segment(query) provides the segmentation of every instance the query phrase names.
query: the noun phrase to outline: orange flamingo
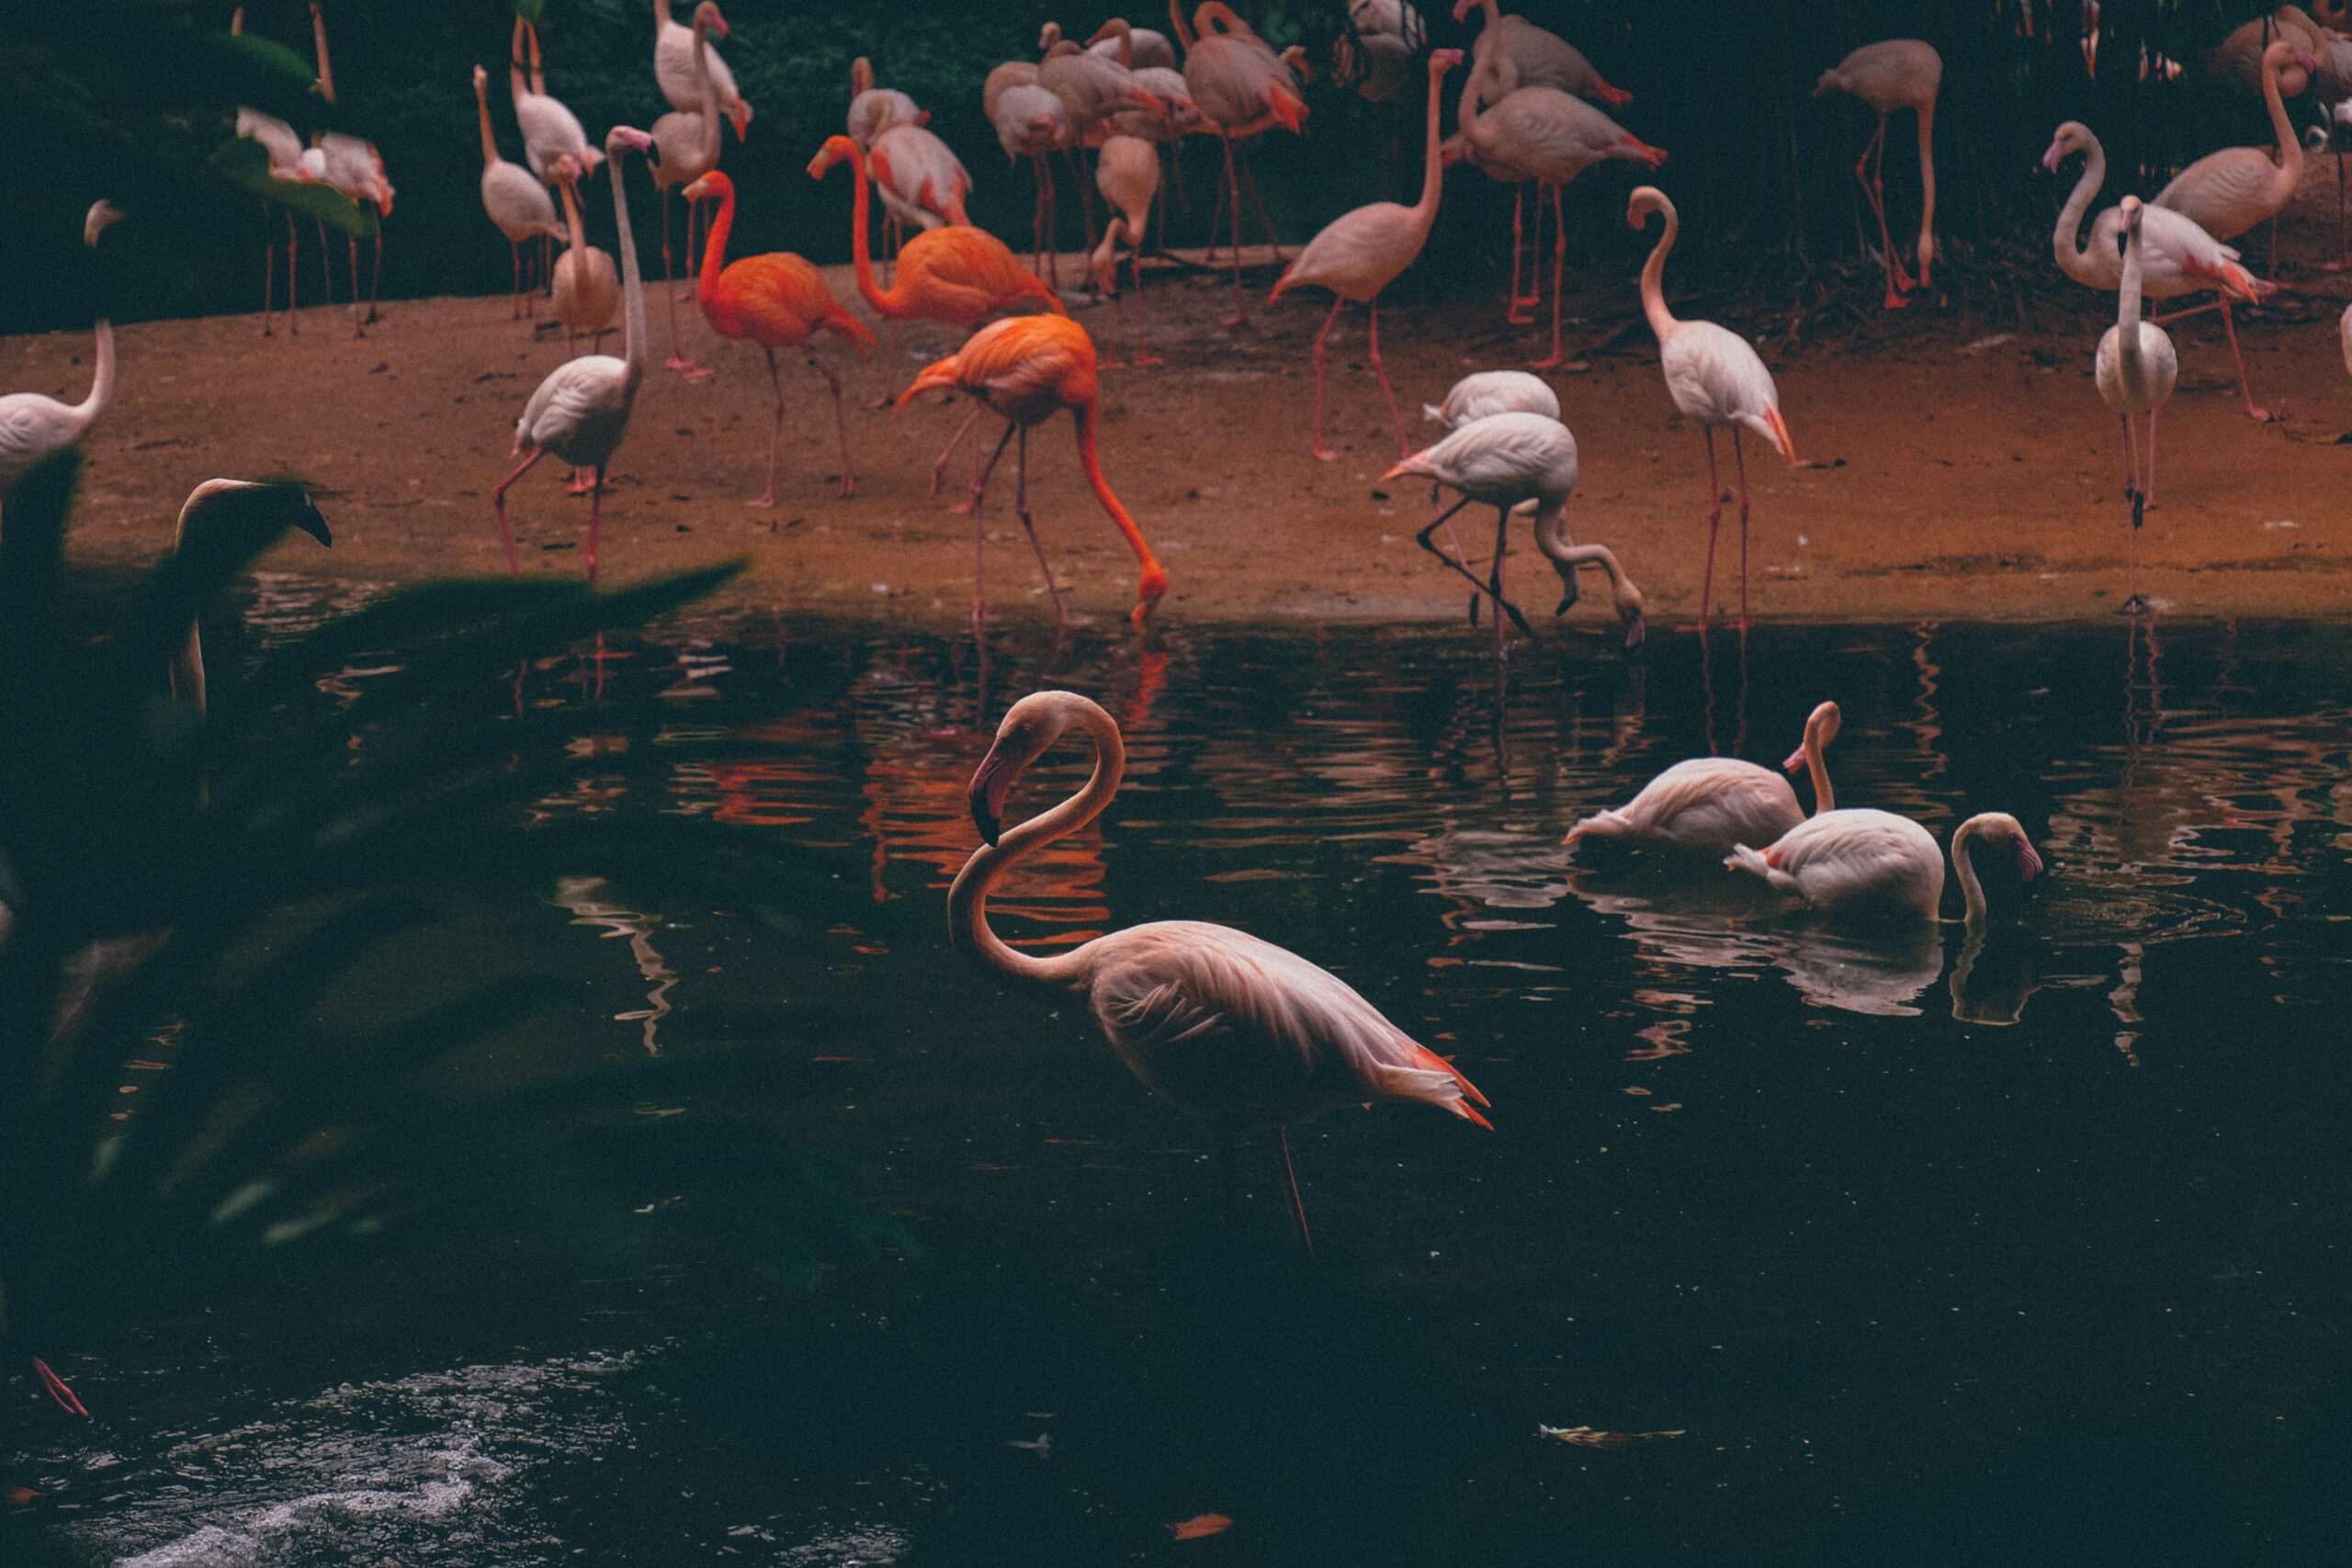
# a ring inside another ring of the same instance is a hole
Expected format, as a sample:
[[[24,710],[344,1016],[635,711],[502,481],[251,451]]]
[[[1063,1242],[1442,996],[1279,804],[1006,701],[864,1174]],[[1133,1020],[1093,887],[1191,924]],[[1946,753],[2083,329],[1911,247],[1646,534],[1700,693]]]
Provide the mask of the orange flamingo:
[[[892,288],[880,288],[869,254],[869,180],[865,153],[846,134],[830,137],[808,167],[812,178],[821,179],[836,163],[846,162],[854,174],[853,258],[857,288],[869,308],[887,320],[939,320],[968,330],[1028,300],[1056,314],[1067,314],[1055,290],[1021,265],[1007,245],[984,231],[957,222],[915,233],[899,253]],[[930,493],[939,494],[946,466],[978,416],[977,407],[935,463]]]
[[[921,392],[938,388],[969,392],[1007,420],[1005,434],[973,482],[970,505],[975,529],[975,623],[984,618],[984,541],[980,507],[988,481],[1007,444],[1019,433],[1016,511],[1040,561],[1059,623],[1068,618],[1027,506],[1025,475],[1027,432],[1064,408],[1072,412],[1082,469],[1099,502],[1136,555],[1139,565],[1138,601],[1129,618],[1141,626],[1168,589],[1168,580],[1135,521],[1110,487],[1101,467],[1096,446],[1097,355],[1085,328],[1061,315],[1031,315],[1001,320],[977,331],[959,352],[925,368],[897,400],[901,410]]]
[[[725,254],[735,213],[736,195],[729,176],[714,170],[697,178],[683,194],[690,204],[714,197],[719,204],[705,246],[697,290],[698,302],[712,329],[722,336],[756,341],[765,352],[775,399],[766,486],[747,506],[774,507],[775,473],[785,408],[775,349],[805,346],[820,328],[848,340],[864,357],[876,343],[873,333],[839,305],[817,268],[795,253],[769,253],[726,264]],[[855,479],[847,440],[840,378],[811,351],[807,357],[831,387],[842,454],[841,496],[854,496]]]

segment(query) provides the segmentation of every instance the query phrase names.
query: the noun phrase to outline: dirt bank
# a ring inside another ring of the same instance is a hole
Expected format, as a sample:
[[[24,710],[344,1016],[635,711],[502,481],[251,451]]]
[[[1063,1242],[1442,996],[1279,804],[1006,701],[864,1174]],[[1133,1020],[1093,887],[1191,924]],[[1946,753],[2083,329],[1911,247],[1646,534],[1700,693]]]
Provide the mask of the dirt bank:
[[[2104,297],[2045,294],[2020,321],[1964,320],[1931,308],[1863,318],[1843,343],[1767,344],[1804,467],[1754,461],[1753,609],[1763,619],[2048,619],[2103,615],[2122,598],[2127,533],[2119,429],[2088,377]],[[288,568],[375,581],[501,570],[488,492],[505,468],[514,414],[564,345],[510,320],[503,298],[401,301],[359,343],[341,310],[306,310],[300,335],[257,338],[252,316],[146,324],[122,330],[119,397],[94,437],[74,547],[92,560],[143,559],[164,547],[178,502],[201,479],[290,469],[319,482],[338,538],[332,556],[288,551]],[[1169,621],[1459,617],[1464,597],[1410,537],[1428,514],[1425,489],[1377,481],[1397,451],[1363,360],[1363,312],[1352,310],[1335,334],[1331,464],[1309,457],[1310,344],[1327,296],[1289,299],[1230,333],[1216,325],[1227,296],[1205,276],[1168,276],[1152,288],[1151,341],[1168,365],[1104,375],[1103,462],[1173,578]],[[859,494],[837,500],[835,444],[820,381],[793,362],[778,508],[754,512],[768,425],[768,388],[757,348],[710,342],[687,306],[680,311],[717,375],[694,384],[658,367],[670,338],[656,299],[654,363],[612,477],[604,550],[608,581],[740,556],[752,563],[738,597],[763,605],[941,624],[967,613],[972,570],[969,521],[940,501],[926,495],[931,461],[964,409],[867,410],[956,337],[923,324],[898,333],[895,354],[849,367]],[[2179,323],[2183,381],[2161,423],[2160,505],[2144,530],[2144,591],[2179,615],[2344,615],[2352,604],[2352,393],[2334,325],[2352,279],[2318,271],[2319,241],[2333,220],[2333,191],[2290,231],[2280,302],[2240,325],[2256,391],[2278,418],[2257,425],[2240,412],[2215,317]],[[1681,625],[1695,609],[1704,537],[1704,458],[1700,434],[1672,413],[1627,279],[1593,277],[1570,308],[1589,320],[1570,340],[1606,350],[1555,382],[1583,456],[1573,531],[1615,547],[1649,598],[1654,625]],[[1467,370],[1522,363],[1541,339],[1501,321],[1498,304],[1420,306],[1409,280],[1385,316],[1384,353],[1419,446],[1436,433],[1414,412]],[[1082,486],[1064,420],[1033,441],[1035,512],[1077,610],[1102,617],[1132,603],[1133,561]],[[515,491],[526,571],[579,571],[586,513],[550,461]],[[1046,614],[1037,572],[1012,513],[1009,459],[989,518],[991,602],[1008,615]],[[0,386],[80,396],[87,385],[87,333],[0,342]],[[1531,613],[1551,605],[1522,526],[1512,567]],[[1105,341],[1113,313],[1102,306],[1076,311]],[[1592,592],[1578,615],[1606,617],[1606,595]]]

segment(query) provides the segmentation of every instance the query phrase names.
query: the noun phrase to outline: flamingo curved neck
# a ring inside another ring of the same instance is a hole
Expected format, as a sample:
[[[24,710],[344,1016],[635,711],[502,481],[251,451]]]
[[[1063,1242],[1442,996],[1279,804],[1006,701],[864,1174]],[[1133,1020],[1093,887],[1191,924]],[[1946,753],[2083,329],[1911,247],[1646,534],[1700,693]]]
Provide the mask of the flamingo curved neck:
[[[1826,764],[1824,746],[1817,724],[1809,720],[1805,730],[1803,748],[1815,800],[1814,816],[1817,816],[1835,809],[1834,791]]]
[[[1950,856],[1963,894],[1965,923],[1971,927],[1981,926],[1987,911],[1987,901],[1967,847],[1977,836],[1977,824],[1973,820],[1963,824],[1955,833],[1951,844]]]
[[[560,183],[559,189],[564,210],[566,225],[566,243],[571,250],[582,250],[585,246],[584,223],[578,204],[572,181],[568,179]]]
[[[525,23],[518,15],[513,31],[508,62],[511,97],[517,104],[529,94],[529,86],[525,77],[523,59],[525,49]]]
[[[1182,13],[1181,0],[1169,0],[1169,12],[1173,30],[1180,44],[1188,51],[1193,48],[1196,39]]]
[[[2136,224],[2127,229],[2119,296],[2118,330],[2118,359],[2124,387],[2136,391],[2143,383],[2141,341],[2142,291],[2143,285],[2142,227]]]
[[[718,209],[706,236],[702,264],[696,285],[697,299],[707,311],[714,300],[726,263],[726,251],[730,239],[736,204],[736,195],[731,184],[724,188],[718,198]],[[862,248],[863,226],[859,224],[859,234]]]
[[[1433,224],[1440,202],[1443,180],[1440,134],[1442,75],[1434,70],[1430,74],[1426,118],[1424,184],[1419,199],[1412,209],[1415,223],[1425,236]]]
[[[1933,223],[1936,202],[1936,191],[1933,142],[1934,99],[1930,98],[1918,106],[1917,113],[1922,192],[1922,211],[1917,250],[1918,262],[1923,270],[1932,262],[1934,250]]]
[[[648,334],[642,282],[626,197],[622,159],[611,157],[609,171],[616,211],[617,248],[624,279],[625,318],[624,362],[628,378],[632,387],[641,376]],[[724,243],[724,227],[715,229],[709,240],[709,252],[715,255]],[[731,217],[731,197],[727,209]]]
[[[695,79],[700,90],[702,130],[702,166],[705,171],[717,168],[721,152],[719,96],[715,77],[708,69],[707,23],[698,13],[694,27],[694,65]]]
[[[487,106],[486,81],[479,80],[475,83],[480,130],[485,169],[493,167],[502,160],[496,145]]]
[[[1049,844],[1080,829],[1101,814],[1115,795],[1124,773],[1124,742],[1114,721],[1098,710],[1078,707],[1077,722],[1094,741],[1096,768],[1082,790],[1051,809],[1004,832],[996,845],[985,845],[975,851],[955,880],[947,898],[950,936],[954,946],[1009,978],[1035,987],[1059,987],[1082,977],[1087,963],[1085,945],[1046,959],[1020,953],[1004,943],[987,924],[987,897],[1014,865]]]
[[[2076,281],[2098,288],[2099,283],[2091,263],[2089,243],[2079,236],[2083,218],[2104,182],[2106,168],[2103,148],[2094,136],[2086,141],[2085,170],[2061,212],[2053,233],[2053,254],[2061,269]]]
[[[2263,71],[2263,91],[2273,130],[2279,151],[2278,170],[2282,177],[2278,182],[2290,195],[2300,183],[2303,165],[2302,148],[2285,110],[2280,80],[2286,62],[2282,60],[2278,66]]]
[[[1141,582],[1139,606],[1155,602],[1165,587],[1165,575],[1136,522],[1112,489],[1101,467],[1097,449],[1095,404],[1091,399],[1073,409],[1077,442],[1084,475],[1094,494],[1137,558]],[[1123,745],[1114,723],[1110,730],[1114,746]]]
[[[1679,215],[1671,206],[1661,208],[1665,220],[1662,233],[1643,268],[1640,283],[1645,313],[1661,346],[1679,323],[1668,309],[1663,295],[1662,277],[1667,257],[1679,234]]]
[[[870,254],[869,177],[865,152],[853,146],[846,155],[854,177],[853,220],[853,261],[854,279],[860,295],[874,310],[886,315],[898,315],[900,300],[893,295],[902,294],[907,287],[902,271],[894,293],[886,293],[877,283]]]

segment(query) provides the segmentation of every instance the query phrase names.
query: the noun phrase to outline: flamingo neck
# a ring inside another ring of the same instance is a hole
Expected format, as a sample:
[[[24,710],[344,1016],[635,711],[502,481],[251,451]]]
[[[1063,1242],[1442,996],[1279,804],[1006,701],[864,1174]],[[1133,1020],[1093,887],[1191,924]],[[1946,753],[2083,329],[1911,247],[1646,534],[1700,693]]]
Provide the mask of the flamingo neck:
[[[1663,209],[1665,222],[1661,235],[1643,268],[1640,283],[1644,311],[1661,346],[1679,324],[1668,308],[1663,294],[1662,278],[1667,257],[1679,234],[1679,215],[1670,206]]]
[[[671,0],[653,0],[654,17],[658,39],[668,28],[677,26],[673,18]]]
[[[898,301],[881,289],[875,273],[870,254],[869,177],[865,152],[853,146],[846,157],[854,176],[853,223],[853,260],[854,278],[860,295],[873,310],[887,315],[897,315]],[[898,287],[902,292],[906,285],[902,276]]]
[[[1934,249],[1933,225],[1936,199],[1933,135],[1934,102],[1932,98],[1918,107],[1917,117],[1923,199],[1917,254],[1918,264],[1923,270],[1932,263]]]
[[[726,263],[726,250],[730,239],[736,206],[736,194],[730,184],[722,191],[717,214],[706,237],[702,263],[696,288],[697,299],[707,311],[716,297]],[[863,223],[858,225],[859,240],[863,241]]]
[[[2290,194],[2300,184],[2303,164],[2302,146],[2285,111],[2280,79],[2284,67],[2283,62],[2279,67],[2263,71],[2263,91],[2275,138],[2279,149],[2279,169],[2283,177],[2279,182]]]
[[[535,24],[526,23],[526,28],[528,44],[531,90],[535,96],[546,96],[546,85],[542,56]]]
[[[2142,380],[2141,328],[2143,279],[2142,231],[2137,225],[2126,232],[2120,285],[2119,291],[2118,336],[2119,365],[2125,386],[2136,390]]]
[[[1140,585],[1138,611],[1145,611],[1166,592],[1166,576],[1134,519],[1113,491],[1100,465],[1096,439],[1096,410],[1091,399],[1073,408],[1078,446],[1084,474],[1097,499],[1138,558]],[[1114,725],[1111,732],[1116,745],[1117,731]]]
[[[559,189],[565,213],[568,248],[581,250],[585,248],[584,222],[577,202],[574,182],[569,178],[560,183]]]
[[[1169,0],[1169,12],[1175,36],[1182,48],[1188,51],[1195,46],[1196,39],[1182,13],[1181,0]]]
[[[335,101],[322,8],[315,1],[311,6],[317,69],[317,85],[322,99],[332,107]]]
[[[91,392],[73,410],[84,431],[89,429],[103,413],[110,402],[116,378],[115,341],[110,321],[101,316],[95,323],[96,358]]]
[[[1082,829],[1101,814],[1115,795],[1124,773],[1124,742],[1114,721],[1099,710],[1079,705],[1075,720],[1094,741],[1095,769],[1082,790],[1054,807],[1004,832],[996,845],[982,845],[969,857],[948,893],[950,941],[956,949],[1011,979],[1038,987],[1059,987],[1083,977],[1088,963],[1086,945],[1046,959],[1020,953],[1004,943],[989,926],[986,905],[990,893],[1013,866],[1047,845]]]
[[[1835,809],[1835,799],[1819,725],[1809,719],[1804,734],[1803,749],[1815,797],[1815,817]]]
[[[2106,169],[2103,146],[2093,137],[2085,149],[2086,160],[2084,171],[2060,214],[2053,234],[2053,255],[2062,270],[2077,281],[2098,288],[2099,282],[2093,269],[2088,243],[2081,239],[2080,229],[2086,212],[2103,184]]]
[[[523,55],[525,51],[525,23],[518,15],[513,31],[508,62],[511,97],[518,106],[529,93],[529,87],[524,73]]]
[[[485,170],[494,167],[500,159],[487,107],[486,82],[476,82],[476,90],[480,132],[481,141]]]
[[[1965,923],[1972,928],[1981,926],[1986,914],[1987,901],[1967,845],[1978,835],[1974,819],[1963,824],[1954,834],[1950,846],[1950,857],[1963,894]]]
[[[707,24],[698,15],[694,28],[694,68],[700,93],[702,130],[702,165],[705,172],[717,168],[721,153],[720,119],[720,103],[715,76],[708,68]]]
[[[1415,223],[1425,235],[1432,225],[1439,207],[1443,180],[1440,132],[1442,77],[1433,70],[1430,77],[1426,116],[1424,182],[1419,197],[1412,210]]]
[[[616,242],[624,280],[625,321],[624,361],[627,378],[632,388],[642,375],[648,333],[642,281],[625,191],[622,158],[612,158],[610,170],[616,224]],[[710,276],[709,258],[718,253],[725,241],[725,217],[731,217],[731,194],[720,224],[713,229],[706,259],[706,276]]]
[[[1115,57],[1122,69],[1133,70],[1133,50],[1132,28],[1123,18],[1114,18],[1108,25],[1118,40]]]

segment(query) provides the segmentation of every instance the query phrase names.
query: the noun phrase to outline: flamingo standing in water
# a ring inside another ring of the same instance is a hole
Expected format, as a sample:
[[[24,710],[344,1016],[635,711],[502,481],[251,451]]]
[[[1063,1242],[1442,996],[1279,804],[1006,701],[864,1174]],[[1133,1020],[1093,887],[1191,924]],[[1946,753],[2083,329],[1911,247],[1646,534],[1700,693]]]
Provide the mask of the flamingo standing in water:
[[[1928,923],[1937,919],[1943,881],[1943,859],[1931,834],[1909,818],[1873,809],[1838,809],[1820,813],[1797,825],[1763,851],[1739,844],[1724,863],[1727,867],[1753,873],[1777,890],[1802,897],[1808,905],[1833,914],[1906,917]],[[1962,887],[1966,923],[1981,925],[1988,907],[1970,846],[1979,841],[2009,847],[2021,881],[2030,881],[2044,866],[2020,823],[2006,813],[1983,813],[1964,821],[1952,836],[1950,854]]]
[[[2121,202],[2124,251],[2117,325],[2104,333],[2096,351],[2095,381],[2102,398],[2121,418],[2127,455],[2126,495],[2132,508],[2131,593],[2120,611],[2138,614],[2147,607],[2136,591],[2140,532],[2146,509],[2154,504],[2155,416],[2173,391],[2177,374],[2177,355],[2170,339],[2161,327],[2142,321],[2142,233],[2146,210],[2137,197],[2128,196]],[[2143,480],[2133,440],[2132,416],[2143,412],[2148,419],[2145,477]]]
[[[106,412],[113,396],[116,367],[115,342],[110,321],[102,316],[95,321],[95,371],[90,393],[79,404],[67,404],[40,393],[14,393],[0,398],[0,497],[26,471],[50,455],[79,441]],[[109,201],[99,200],[85,214],[85,243],[95,249],[101,232],[123,216]]]
[[[2143,211],[2140,248],[2144,298],[2169,299],[2210,289],[2218,291],[2225,301],[2255,302],[2264,297],[2267,289],[2239,262],[2239,254],[2183,214],[2152,204]],[[2086,243],[2076,243],[2083,218],[2105,177],[2104,152],[2096,136],[2079,121],[2067,121],[2060,126],[2041,162],[2054,174],[2065,158],[2080,152],[2086,158],[2085,170],[2059,215],[2052,235],[2053,254],[2060,268],[2077,282],[2099,289],[2120,289],[2122,275],[2120,207],[2103,209],[2091,223]],[[2237,350],[2232,318],[2225,308],[2222,320],[2237,366],[2242,400],[2256,417],[2266,417],[2252,400]]]
[[[1619,159],[1639,163],[1653,170],[1668,160],[1666,151],[1645,144],[1590,105],[1555,88],[1541,85],[1519,88],[1482,113],[1474,92],[1465,90],[1459,107],[1459,129],[1453,141],[1453,157],[1467,157],[1493,176],[1515,182],[1532,180],[1551,196],[1555,227],[1552,336],[1550,353],[1531,367],[1548,370],[1564,362],[1559,321],[1566,243],[1561,205],[1562,188],[1599,161]]]
[[[1311,451],[1318,460],[1332,461],[1340,455],[1324,445],[1325,360],[1328,337],[1346,302],[1358,299],[1369,307],[1368,356],[1396,433],[1401,456],[1411,448],[1378,351],[1377,297],[1385,287],[1417,260],[1429,237],[1440,203],[1443,174],[1439,150],[1440,95],[1442,78],[1463,57],[1458,50],[1433,51],[1429,60],[1424,182],[1418,203],[1408,208],[1394,202],[1375,202],[1342,214],[1321,230],[1284,271],[1269,296],[1270,306],[1288,288],[1305,284],[1325,288],[1334,294],[1332,308],[1314,343],[1315,398]]]
[[[484,164],[480,191],[486,214],[510,243],[513,270],[512,318],[522,319],[527,314],[523,280],[522,244],[526,241],[562,233],[548,187],[523,167],[503,158],[496,144],[487,107],[487,72],[479,64],[472,70]]]
[[[710,64],[709,37],[727,37],[727,26],[714,0],[701,0],[694,11],[692,66],[698,89],[698,108],[673,110],[658,118],[650,129],[660,152],[652,169],[657,203],[662,210],[665,300],[673,350],[664,366],[692,380],[707,379],[711,373],[685,351],[679,329],[669,200],[672,190],[681,190],[718,166],[721,151],[720,124],[723,113]],[[695,247],[695,208],[687,204],[686,265],[690,276],[697,273]]]
[[[1140,263],[1152,202],[1161,188],[1161,167],[1156,144],[1136,136],[1115,134],[1104,140],[1096,156],[1095,180],[1109,214],[1102,240],[1091,259],[1091,278],[1097,292],[1111,295],[1124,324],[1124,299],[1116,286],[1118,246],[1123,240],[1128,246],[1134,288],[1141,314],[1142,282]],[[1164,363],[1145,345],[1135,350],[1128,362],[1137,367],[1156,367]],[[1116,360],[1102,359],[1101,368],[1117,368]]]
[[[548,451],[575,467],[593,469],[592,502],[586,567],[594,581],[605,465],[626,434],[644,367],[647,332],[640,274],[629,220],[619,157],[624,152],[650,152],[655,145],[648,132],[617,125],[608,133],[603,152],[614,161],[611,173],[625,299],[623,358],[594,354],[569,360],[550,373],[533,394],[517,423],[514,452],[523,459],[493,489],[493,502],[511,574],[519,570],[512,531],[505,512],[506,491]]]
[[[1798,461],[1792,436],[1780,411],[1777,388],[1768,368],[1747,340],[1712,321],[1677,320],[1667,308],[1662,288],[1663,267],[1679,231],[1679,216],[1670,199],[1654,186],[1644,186],[1633,192],[1628,209],[1628,224],[1639,231],[1651,212],[1663,213],[1663,231],[1640,276],[1644,310],[1659,344],[1662,374],[1679,412],[1700,423],[1705,434],[1709,464],[1710,529],[1698,626],[1703,635],[1712,601],[1712,567],[1724,502],[1713,436],[1719,426],[1731,428],[1739,485],[1741,608],[1738,629],[1747,629],[1747,545],[1750,505],[1741,440],[1742,429],[1752,431],[1771,445],[1793,468]]]
[[[1081,1000],[1101,1037],[1149,1089],[1213,1128],[1222,1155],[1238,1132],[1272,1128],[1283,1167],[1291,1218],[1303,1245],[1312,1245],[1287,1145],[1286,1126],[1330,1109],[1384,1100],[1422,1102],[1488,1129],[1486,1097],[1450,1062],[1408,1037],[1344,981],[1304,958],[1232,928],[1193,920],[1155,922],[1112,932],[1062,953],[1040,958],[1008,946],[987,923],[987,898],[1013,865],[1093,821],[1114,797],[1124,772],[1124,744],[1117,723],[1099,705],[1072,692],[1045,691],[1024,697],[1007,712],[968,788],[970,810],[984,842],[965,863],[947,895],[951,941],[968,960],[1041,996]],[[1071,728],[1091,738],[1096,758],[1092,776],[1078,795],[1007,830],[1001,819],[1011,786]]]
[[[805,346],[820,329],[848,341],[864,358],[875,344],[874,333],[836,301],[820,271],[796,253],[773,253],[747,257],[728,265],[724,257],[735,214],[736,196],[729,176],[714,169],[684,192],[690,204],[712,197],[719,203],[704,248],[697,299],[707,321],[719,335],[757,342],[764,351],[775,397],[766,483],[762,493],[744,503],[753,508],[772,508],[785,405],[775,350]],[[854,496],[855,486],[838,375],[811,351],[807,361],[826,379],[831,393],[842,457],[841,497]]]
[[[1072,413],[1082,469],[1100,503],[1132,548],[1139,563],[1138,601],[1129,618],[1140,626],[1168,589],[1168,579],[1130,513],[1112,490],[1101,468],[1096,442],[1098,378],[1096,351],[1084,328],[1060,315],[1030,315],[996,321],[976,332],[957,353],[925,368],[897,400],[900,410],[927,389],[953,389],[972,394],[1007,420],[1005,434],[972,482],[970,508],[975,526],[976,573],[974,623],[985,618],[983,588],[984,546],[981,509],[987,483],[1008,442],[1019,434],[1016,512],[1037,554],[1059,623],[1068,623],[1059,592],[1037,536],[1026,500],[1025,462],[1028,430],[1065,408]]]
[[[1885,309],[1906,307],[1909,290],[1931,288],[1935,195],[1933,121],[1941,73],[1940,55],[1928,42],[1904,38],[1873,43],[1852,51],[1836,67],[1821,73],[1813,94],[1816,98],[1832,90],[1846,92],[1866,102],[1878,115],[1878,126],[1855,167],[1855,175],[1881,230],[1887,280]],[[1901,108],[1916,110],[1923,205],[1917,251],[1917,278],[1910,277],[1893,244],[1886,221],[1881,171],[1889,115]]]
[[[1738,844],[1775,842],[1806,818],[1792,787],[1782,774],[1742,760],[1710,757],[1685,760],[1663,771],[1623,806],[1601,811],[1575,824],[1563,842],[1573,845],[1583,840],[1611,840],[1637,848],[1695,852],[1718,857],[1731,853]],[[1801,766],[1809,772],[1816,815],[1835,808],[1834,795],[1824,752],[1841,727],[1842,713],[1836,702],[1823,702],[1808,716],[1801,747],[1782,762],[1783,773],[1793,775]]]
[[[1382,478],[1419,477],[1457,491],[1463,499],[1422,528],[1416,541],[1493,601],[1497,657],[1507,652],[1502,622],[1506,615],[1529,637],[1533,631],[1503,592],[1503,571],[1510,512],[1524,502],[1533,502],[1534,539],[1561,579],[1565,592],[1555,614],[1563,614],[1577,601],[1577,570],[1586,561],[1600,565],[1611,579],[1617,614],[1627,627],[1626,648],[1637,648],[1645,638],[1644,601],[1606,547],[1573,545],[1565,525],[1565,505],[1579,474],[1578,454],[1573,434],[1557,420],[1535,412],[1500,412],[1464,424],[1438,443],[1400,461]],[[1464,563],[1432,543],[1431,535],[1473,501],[1496,507],[1498,515],[1496,548],[1487,581],[1481,583]]]

